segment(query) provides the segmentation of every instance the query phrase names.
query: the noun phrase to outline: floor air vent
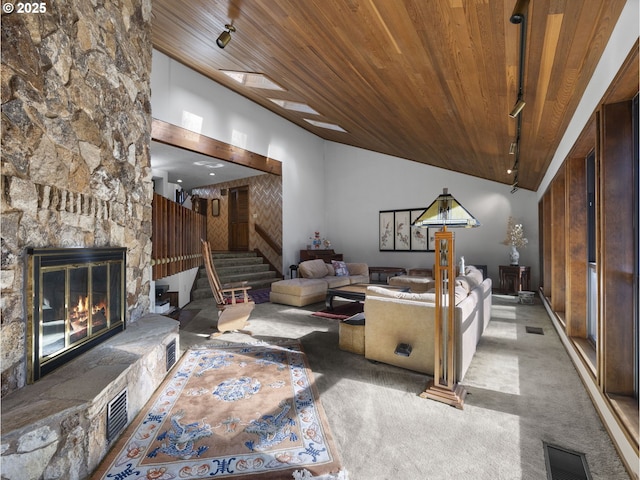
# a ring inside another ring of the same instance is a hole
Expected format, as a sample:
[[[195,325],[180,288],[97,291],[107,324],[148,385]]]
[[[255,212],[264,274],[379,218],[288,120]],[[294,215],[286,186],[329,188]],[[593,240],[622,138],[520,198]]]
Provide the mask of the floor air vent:
[[[128,420],[128,406],[127,389],[125,389],[107,405],[107,441],[114,439],[127,424]]]
[[[536,327],[526,326],[526,332],[532,334],[544,335],[544,332],[542,327]]]
[[[592,480],[587,464],[585,454],[573,451],[543,442],[545,454],[545,458],[547,470],[547,480]]]
[[[168,372],[176,362],[176,340],[174,339],[167,345],[166,350],[166,371]]]

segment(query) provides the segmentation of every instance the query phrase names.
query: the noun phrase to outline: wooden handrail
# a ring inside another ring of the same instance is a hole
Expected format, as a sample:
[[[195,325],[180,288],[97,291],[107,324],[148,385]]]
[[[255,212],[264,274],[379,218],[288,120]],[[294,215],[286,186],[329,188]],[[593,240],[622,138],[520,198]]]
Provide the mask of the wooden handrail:
[[[274,251],[277,255],[282,256],[282,247],[277,244],[264,229],[257,224],[255,224],[255,231]]]
[[[152,253],[151,257],[152,273],[152,279],[155,280],[190,269],[199,267],[203,263],[200,239],[206,237],[206,217],[164,197],[154,193],[152,208]]]
[[[276,272],[280,278],[284,278],[283,274],[280,269],[271,262],[258,248],[254,248],[254,253],[255,251],[258,256],[262,257],[263,261],[269,265],[270,269],[271,270]]]

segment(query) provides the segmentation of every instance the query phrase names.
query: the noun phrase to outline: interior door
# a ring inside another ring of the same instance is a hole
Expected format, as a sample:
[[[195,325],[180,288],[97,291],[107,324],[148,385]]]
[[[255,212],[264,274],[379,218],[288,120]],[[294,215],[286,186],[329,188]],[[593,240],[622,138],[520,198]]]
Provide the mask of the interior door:
[[[229,250],[234,251],[249,251],[249,193],[248,186],[241,187],[233,188],[229,190]]]

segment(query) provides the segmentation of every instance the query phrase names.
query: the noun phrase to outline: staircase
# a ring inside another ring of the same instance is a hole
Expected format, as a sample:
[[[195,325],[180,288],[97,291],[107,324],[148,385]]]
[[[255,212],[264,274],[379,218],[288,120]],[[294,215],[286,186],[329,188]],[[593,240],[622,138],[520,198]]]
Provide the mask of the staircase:
[[[236,282],[246,281],[251,286],[253,290],[269,288],[272,283],[281,279],[277,276],[277,272],[269,270],[269,265],[263,262],[263,258],[259,256],[254,252],[213,252],[212,256],[215,269],[222,284]],[[203,265],[199,270],[191,297],[194,300],[208,298],[213,296],[207,277],[205,268]]]

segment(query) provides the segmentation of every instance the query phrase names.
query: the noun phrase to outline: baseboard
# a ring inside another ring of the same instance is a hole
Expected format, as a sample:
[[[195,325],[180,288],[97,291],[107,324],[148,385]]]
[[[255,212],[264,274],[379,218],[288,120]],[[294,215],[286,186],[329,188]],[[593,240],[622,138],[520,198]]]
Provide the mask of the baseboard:
[[[539,291],[539,295],[557,333],[576,369],[583,384],[593,403],[595,408],[603,423],[625,467],[632,478],[639,479],[640,456],[634,444],[630,441],[624,428],[618,421],[612,410],[606,397],[599,389],[583,360],[566,333],[563,326],[543,293]]]

